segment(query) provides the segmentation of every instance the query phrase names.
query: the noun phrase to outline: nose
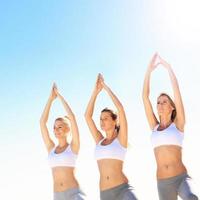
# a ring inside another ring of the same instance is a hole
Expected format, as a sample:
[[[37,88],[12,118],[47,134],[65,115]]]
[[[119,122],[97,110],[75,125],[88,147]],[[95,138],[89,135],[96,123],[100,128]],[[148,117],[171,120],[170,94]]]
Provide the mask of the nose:
[[[156,108],[161,109],[163,108],[163,104],[159,103],[161,104],[158,104],[158,107]]]
[[[159,106],[163,106],[164,104],[164,102],[161,102],[157,105]]]
[[[55,132],[59,132],[59,128],[55,127],[54,130]]]
[[[101,124],[103,127],[105,123],[102,121],[101,120]]]

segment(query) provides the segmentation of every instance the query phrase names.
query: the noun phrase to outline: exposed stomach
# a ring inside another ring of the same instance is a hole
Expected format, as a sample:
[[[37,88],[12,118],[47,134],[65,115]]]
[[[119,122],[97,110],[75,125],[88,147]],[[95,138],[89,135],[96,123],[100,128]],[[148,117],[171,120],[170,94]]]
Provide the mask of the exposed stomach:
[[[76,188],[78,187],[78,183],[74,175],[74,168],[72,167],[54,167],[52,170],[53,179],[54,185],[54,192],[61,192],[71,188]]]
[[[102,159],[97,162],[98,164],[100,175],[100,191],[112,188],[121,184],[129,182],[128,181],[128,180],[124,174],[122,170],[123,168],[123,162],[119,160],[113,159]]]
[[[154,151],[155,156],[157,165],[157,179],[162,179],[171,177],[179,175],[183,173],[187,172],[187,171],[182,161],[182,148],[178,146],[172,145],[164,145],[155,148]]]

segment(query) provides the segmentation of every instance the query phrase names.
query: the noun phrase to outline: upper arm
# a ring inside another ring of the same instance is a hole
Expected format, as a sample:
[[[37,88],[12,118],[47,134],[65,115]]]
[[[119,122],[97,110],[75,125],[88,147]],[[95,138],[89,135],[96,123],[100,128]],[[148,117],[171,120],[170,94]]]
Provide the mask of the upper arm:
[[[46,124],[42,122],[40,122],[40,127],[42,135],[43,140],[45,144],[47,151],[50,152],[50,151],[55,145],[53,141],[51,139],[49,135],[49,134]]]
[[[103,140],[103,135],[101,133],[97,128],[92,118],[87,116],[85,116],[86,121],[92,135],[96,143],[97,144],[102,138]]]
[[[178,81],[172,69],[168,63],[167,65],[165,61],[164,63],[167,67],[168,65],[168,71],[171,81],[174,94],[174,101],[176,109],[176,116],[175,121],[174,121],[178,129],[182,130],[183,131],[185,123],[185,115],[184,108],[181,95],[179,87]]]
[[[154,128],[158,123],[158,121],[153,111],[152,105],[149,99],[150,98],[145,97],[147,98],[143,97],[143,101],[145,112],[149,125],[152,131]]]
[[[72,138],[71,147],[74,153],[75,152],[77,154],[78,154],[80,146],[80,142],[79,133],[78,126],[76,121],[75,116],[71,116],[73,117],[70,117],[71,127],[72,134]]]
[[[185,120],[185,115],[184,108],[181,95],[177,79],[174,73],[171,68],[170,68],[169,72],[172,84],[174,95],[174,101],[176,109],[176,117],[174,123],[175,121],[176,127],[182,131],[184,130]]]
[[[185,119],[185,115],[184,108],[180,92],[178,90],[176,94],[175,93],[174,101],[176,108],[176,117],[174,122],[175,122],[177,128],[183,132],[184,131]]]
[[[128,136],[127,131],[127,121],[125,112],[123,107],[122,107],[118,110],[119,118],[119,123],[120,127],[118,135],[118,139],[119,139],[121,145],[125,147],[127,147]]]

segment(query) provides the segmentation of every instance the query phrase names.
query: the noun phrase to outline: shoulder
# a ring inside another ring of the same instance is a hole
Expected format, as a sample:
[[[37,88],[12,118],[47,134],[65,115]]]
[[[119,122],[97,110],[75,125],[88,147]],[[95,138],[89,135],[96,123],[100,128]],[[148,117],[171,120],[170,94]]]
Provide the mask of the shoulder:
[[[176,120],[173,122],[175,126],[179,131],[184,133],[184,128],[185,124],[182,124],[177,121],[179,120]]]
[[[56,147],[54,143],[53,145],[52,145],[47,148],[48,152],[48,154],[52,152],[54,150],[55,150]]]
[[[67,149],[68,147],[71,151],[73,153],[77,155],[78,155],[80,147],[80,146],[75,144],[72,142],[68,145]]]
[[[155,124],[155,125],[151,127],[151,131],[157,131],[158,128],[160,124],[158,123]]]

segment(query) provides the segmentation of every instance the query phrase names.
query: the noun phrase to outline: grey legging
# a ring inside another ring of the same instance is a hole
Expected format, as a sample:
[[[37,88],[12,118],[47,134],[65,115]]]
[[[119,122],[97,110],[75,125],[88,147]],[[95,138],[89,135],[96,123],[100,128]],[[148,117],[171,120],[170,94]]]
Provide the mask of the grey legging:
[[[105,190],[100,192],[100,199],[103,200],[137,200],[137,199],[132,191],[131,191],[132,189],[129,184],[125,183],[123,184],[122,184],[113,188]]]
[[[84,195],[80,189],[78,188],[75,188],[71,189],[67,189],[66,191],[60,192],[54,192],[54,200],[84,200]]]
[[[177,200],[178,196],[184,200],[198,200],[198,197],[194,194],[192,192],[188,181],[191,179],[186,173],[176,176],[165,179],[158,180],[157,183],[159,198],[159,200]]]

